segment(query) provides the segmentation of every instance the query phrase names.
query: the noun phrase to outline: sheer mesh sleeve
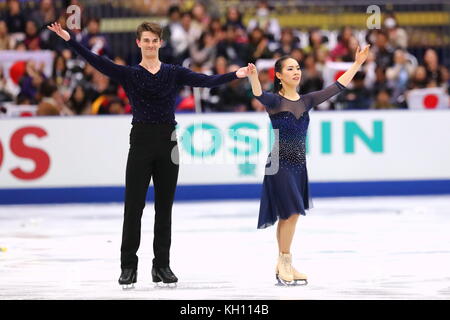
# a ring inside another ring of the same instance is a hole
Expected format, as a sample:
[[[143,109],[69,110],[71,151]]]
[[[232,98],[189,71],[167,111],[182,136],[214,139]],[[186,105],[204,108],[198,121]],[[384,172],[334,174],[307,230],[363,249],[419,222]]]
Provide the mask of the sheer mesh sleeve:
[[[318,105],[344,90],[346,87],[336,81],[336,82],[329,86],[321,90],[313,92],[303,95],[303,99],[305,103],[306,109],[308,111],[312,108]]]
[[[266,108],[270,110],[274,110],[277,109],[279,102],[279,100],[276,94],[265,91],[263,91],[262,95],[258,96],[255,96],[255,98],[263,104]]]

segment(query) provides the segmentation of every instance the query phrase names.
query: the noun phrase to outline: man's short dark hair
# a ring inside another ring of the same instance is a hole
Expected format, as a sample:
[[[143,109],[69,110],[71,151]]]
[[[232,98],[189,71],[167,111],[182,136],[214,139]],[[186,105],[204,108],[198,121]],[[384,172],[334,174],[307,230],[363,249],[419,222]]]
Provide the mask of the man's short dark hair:
[[[160,38],[158,39],[162,39],[162,31],[163,31],[161,27],[158,23],[148,22],[144,22],[140,24],[137,29],[136,34],[137,39],[140,40],[143,32],[147,31],[151,32],[155,34]]]

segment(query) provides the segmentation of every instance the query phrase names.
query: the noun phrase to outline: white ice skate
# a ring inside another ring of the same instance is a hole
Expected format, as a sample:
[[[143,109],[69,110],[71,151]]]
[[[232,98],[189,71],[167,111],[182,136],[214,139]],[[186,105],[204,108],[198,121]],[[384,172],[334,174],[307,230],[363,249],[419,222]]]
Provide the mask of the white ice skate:
[[[299,272],[292,267],[292,258],[291,254],[284,254],[280,253],[277,264],[276,269],[276,278],[278,282],[277,285],[285,286],[306,285],[307,283],[307,279],[306,275]]]

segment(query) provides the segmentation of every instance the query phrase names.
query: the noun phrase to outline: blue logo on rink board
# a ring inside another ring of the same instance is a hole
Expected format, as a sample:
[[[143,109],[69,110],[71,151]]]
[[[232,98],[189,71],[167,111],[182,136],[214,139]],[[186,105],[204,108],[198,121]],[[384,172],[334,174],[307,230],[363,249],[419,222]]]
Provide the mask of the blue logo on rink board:
[[[182,138],[181,144],[184,150],[190,155],[194,157],[210,157],[216,155],[223,145],[224,139],[228,138],[232,140],[234,144],[227,148],[230,153],[236,157],[248,157],[257,155],[261,152],[268,153],[272,149],[275,139],[274,130],[269,122],[267,139],[269,148],[264,150],[263,138],[260,134],[260,128],[256,123],[248,122],[238,122],[233,124],[227,129],[228,134],[214,125],[210,123],[193,124],[187,127],[181,136]],[[367,149],[374,153],[382,153],[384,150],[384,131],[383,121],[375,119],[372,123],[372,129],[366,130],[361,127],[356,121],[344,121],[343,126],[343,133],[342,137],[344,150],[341,151],[346,154],[353,154],[357,152],[355,145],[358,140],[364,144]],[[342,138],[332,134],[333,124],[331,121],[324,121],[320,123],[320,150],[321,154],[331,154],[339,151],[332,149],[332,140]],[[195,134],[200,133],[209,135],[211,143],[207,146],[195,143],[193,138]],[[306,152],[309,153],[310,149],[310,144],[309,133],[306,140]],[[249,130],[255,132],[253,135],[245,132]]]
[[[377,121],[373,121],[373,134],[371,138],[358,126],[356,122],[352,121],[347,121],[344,123],[345,141],[345,153],[355,153],[355,137],[359,137],[366,145],[371,151],[375,153],[379,153],[383,152],[383,122],[379,120]]]
[[[261,141],[256,137],[247,135],[239,130],[242,129],[247,129],[254,130],[258,131],[259,129],[258,125],[250,122],[239,122],[230,126],[229,136],[236,142],[243,142],[249,146],[244,150],[239,148],[236,146],[228,149],[236,156],[249,156],[260,153],[261,148]]]
[[[194,124],[187,127],[185,131],[182,135],[181,143],[185,151],[186,151],[191,155],[197,157],[205,157],[214,156],[220,148],[222,144],[222,136],[218,128],[212,124],[208,123],[203,123],[199,124]],[[194,135],[197,130],[202,130],[208,132],[212,138],[212,143],[208,150],[200,149],[200,150],[194,146],[193,139]]]

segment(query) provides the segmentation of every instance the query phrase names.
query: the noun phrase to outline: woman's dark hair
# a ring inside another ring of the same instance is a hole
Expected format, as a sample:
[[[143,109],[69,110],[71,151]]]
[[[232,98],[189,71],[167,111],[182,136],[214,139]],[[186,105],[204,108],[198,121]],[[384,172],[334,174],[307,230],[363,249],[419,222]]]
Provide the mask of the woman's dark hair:
[[[291,57],[287,55],[286,55],[284,56],[283,56],[276,61],[275,66],[274,84],[273,89],[274,93],[278,93],[282,88],[282,86],[281,82],[279,78],[277,78],[276,73],[277,72],[281,73],[282,72],[283,62]]]

